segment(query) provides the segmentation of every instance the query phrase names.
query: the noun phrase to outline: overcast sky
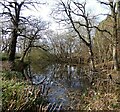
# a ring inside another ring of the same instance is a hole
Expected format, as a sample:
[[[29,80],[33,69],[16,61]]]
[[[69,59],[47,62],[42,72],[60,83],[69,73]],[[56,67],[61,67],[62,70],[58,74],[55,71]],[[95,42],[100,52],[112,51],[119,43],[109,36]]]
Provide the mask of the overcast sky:
[[[39,7],[38,10],[38,11],[34,10],[32,10],[26,13],[28,15],[40,16],[46,20],[49,20],[50,19],[50,15],[49,15],[51,12],[51,10],[54,6],[57,1],[60,1],[58,0],[42,0],[47,2],[47,4],[45,5],[41,5],[40,9]],[[105,13],[109,11],[105,8],[105,7],[101,5],[95,0],[86,0],[87,2],[87,6],[89,10],[92,10],[90,11],[96,15],[101,13]],[[76,0],[79,1],[85,1],[83,0]],[[108,0],[103,0],[106,1]],[[39,11],[39,13],[37,12]]]
[[[55,26],[56,28],[57,26],[54,22],[54,21],[50,15],[51,12],[53,7],[54,7],[57,1],[60,1],[58,0],[42,0],[47,3],[45,4],[47,5],[41,5],[40,9],[39,7],[38,10],[38,11],[34,9],[35,10],[31,10],[23,13],[25,14],[23,15],[31,15],[39,17],[42,17],[43,19],[43,20],[52,22],[54,24],[52,25],[54,30]],[[102,5],[101,5],[96,1],[98,0],[86,0],[87,4],[87,9],[93,13],[93,15],[97,15],[102,13],[106,14],[104,13],[108,13],[108,11],[106,7]],[[100,16],[99,20],[101,21],[106,18],[102,16]],[[81,2],[85,0],[76,0]],[[109,0],[103,0],[104,2]],[[64,1],[66,0],[62,0]]]

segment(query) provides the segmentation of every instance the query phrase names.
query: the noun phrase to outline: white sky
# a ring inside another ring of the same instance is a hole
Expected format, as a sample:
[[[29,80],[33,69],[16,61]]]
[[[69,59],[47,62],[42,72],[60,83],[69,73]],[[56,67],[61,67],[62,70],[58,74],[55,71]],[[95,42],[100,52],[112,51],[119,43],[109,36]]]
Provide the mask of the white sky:
[[[38,11],[34,9],[34,10],[27,11],[27,12],[28,13],[24,12],[25,15],[31,15],[39,17],[39,16],[43,18],[43,20],[52,22],[53,24],[52,25],[52,29],[56,29],[57,26],[51,16],[50,17],[51,10],[54,6],[55,2],[57,2],[57,0],[47,0],[43,0],[44,3],[45,1],[48,3],[45,5],[41,5],[40,9],[39,7],[38,10]],[[88,5],[87,5],[89,12],[90,10],[93,15],[104,14],[108,13],[108,12],[107,8],[106,8],[98,3],[96,0],[86,0]],[[104,19],[106,17],[100,16],[100,21]],[[76,0],[79,1],[85,1],[83,0]],[[104,2],[109,0],[103,0]],[[66,0],[62,0],[64,1]]]
[[[49,15],[51,12],[51,8],[55,6],[52,5],[56,4],[54,3],[58,1],[56,0],[43,0],[44,2],[47,1],[47,4],[45,5],[41,5],[40,9],[38,9],[38,11],[34,10],[31,10],[27,12],[28,15],[33,14],[31,15],[38,16],[42,16],[45,20],[49,20]],[[104,9],[106,8],[101,5],[95,0],[86,0],[87,2],[87,7],[92,10],[93,13],[96,14],[103,13],[108,10]],[[79,1],[85,1],[83,0],[76,0]],[[103,0],[104,2],[108,0]],[[39,11],[39,13],[37,12]]]

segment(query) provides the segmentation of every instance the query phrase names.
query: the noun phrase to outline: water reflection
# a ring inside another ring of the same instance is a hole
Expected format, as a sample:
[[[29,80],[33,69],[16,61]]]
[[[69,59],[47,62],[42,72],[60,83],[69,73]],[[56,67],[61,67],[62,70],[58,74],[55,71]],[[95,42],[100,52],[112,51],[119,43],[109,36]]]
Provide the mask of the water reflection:
[[[82,67],[77,65],[75,66],[67,64],[54,64],[50,65],[43,69],[46,69],[41,71],[37,69],[36,71],[34,70],[32,71],[33,79],[33,83],[38,84],[45,79],[47,79],[46,80],[45,84],[50,87],[49,94],[48,93],[48,98],[51,103],[53,103],[55,102],[59,104],[60,103],[64,103],[62,104],[66,106],[71,105],[73,105],[70,97],[73,97],[70,94],[74,92],[75,94],[77,91],[77,95],[78,93],[80,94],[86,90],[89,86],[90,84],[88,79],[83,68]],[[36,65],[37,67],[40,65]],[[73,96],[76,97],[78,96]],[[78,98],[77,100],[79,100]],[[46,72],[43,72],[44,71]]]

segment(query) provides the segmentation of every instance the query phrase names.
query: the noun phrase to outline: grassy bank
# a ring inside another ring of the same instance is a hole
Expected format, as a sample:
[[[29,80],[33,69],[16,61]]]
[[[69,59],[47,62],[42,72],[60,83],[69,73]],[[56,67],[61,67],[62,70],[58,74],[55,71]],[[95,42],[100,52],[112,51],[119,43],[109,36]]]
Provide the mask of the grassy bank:
[[[12,111],[10,112],[17,111],[32,111],[32,112],[36,111],[40,109],[43,109],[47,103],[47,101],[46,97],[41,94],[41,89],[36,86],[34,86],[30,84],[26,81],[26,82],[24,81],[21,74],[16,72],[11,72],[13,73],[9,72],[2,72],[1,71],[0,76],[2,76],[2,110],[3,112]]]

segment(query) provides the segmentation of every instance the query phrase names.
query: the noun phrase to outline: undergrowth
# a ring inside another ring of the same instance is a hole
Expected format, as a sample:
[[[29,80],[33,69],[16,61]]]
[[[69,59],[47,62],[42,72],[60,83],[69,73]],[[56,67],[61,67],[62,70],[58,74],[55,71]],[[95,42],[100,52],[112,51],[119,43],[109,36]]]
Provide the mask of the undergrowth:
[[[8,73],[0,73],[2,76],[2,110],[3,112],[7,112],[7,111],[11,112],[15,111],[15,112],[19,111],[20,112],[27,111],[31,111],[33,112],[40,109],[40,106],[44,107],[47,103],[47,101],[46,97],[41,94],[41,91],[39,87],[38,86],[34,86],[29,84],[23,80],[22,81],[22,76],[19,76],[22,74],[15,72],[10,73],[6,72]],[[21,77],[21,81],[20,79]]]

